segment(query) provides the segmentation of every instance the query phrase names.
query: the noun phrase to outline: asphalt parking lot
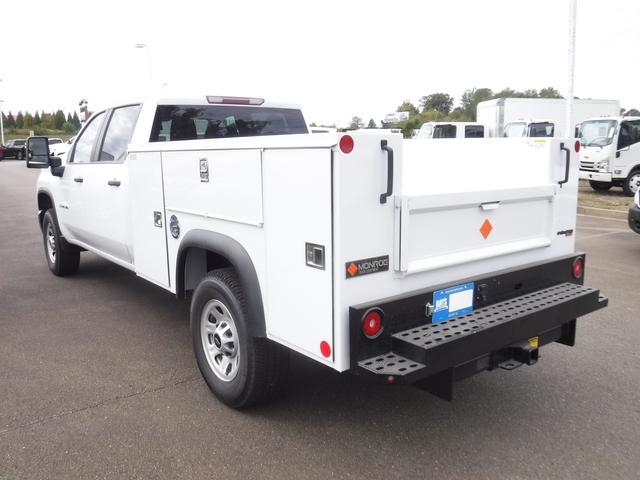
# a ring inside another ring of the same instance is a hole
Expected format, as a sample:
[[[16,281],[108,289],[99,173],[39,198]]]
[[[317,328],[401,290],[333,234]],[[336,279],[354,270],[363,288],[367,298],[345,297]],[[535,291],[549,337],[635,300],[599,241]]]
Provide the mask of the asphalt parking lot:
[[[299,357],[293,359],[288,392],[279,402],[241,414],[218,403],[201,378],[193,358],[187,324],[188,303],[91,254],[84,253],[78,275],[60,279],[48,273],[35,216],[35,181],[38,172],[24,168],[24,162],[4,161],[0,163],[0,455],[0,479],[88,478],[310,478],[639,479],[640,471],[640,236],[631,232],[624,221],[579,217],[578,248],[587,252],[587,281],[610,297],[610,307],[579,320],[576,348],[553,344],[543,349],[537,366],[481,374],[458,384],[455,401],[450,404],[417,389],[372,384],[361,378],[339,374]]]

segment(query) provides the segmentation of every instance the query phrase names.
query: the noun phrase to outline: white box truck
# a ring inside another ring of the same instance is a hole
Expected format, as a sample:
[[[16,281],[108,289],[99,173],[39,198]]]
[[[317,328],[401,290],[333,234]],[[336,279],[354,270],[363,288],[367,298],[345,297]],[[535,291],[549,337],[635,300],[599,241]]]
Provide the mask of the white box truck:
[[[566,99],[514,98],[500,98],[478,103],[476,113],[476,121],[486,126],[488,136],[493,137],[574,137],[576,127],[586,119],[594,117],[620,116],[620,105],[618,100],[609,100],[575,99],[573,104],[572,127],[571,132],[565,132]]]
[[[197,364],[208,386],[224,402],[240,409],[272,396],[283,383],[290,349],[340,372],[349,371],[391,384],[412,383],[450,400],[454,381],[483,371],[537,363],[539,348],[548,343],[575,344],[576,319],[608,304],[595,288],[584,286],[585,255],[574,250],[578,172],[574,146],[561,139],[409,140],[385,131],[310,134],[300,108],[251,98],[200,96],[189,98],[158,98],[116,105],[91,116],[64,158],[50,156],[46,137],[29,138],[27,167],[42,168],[37,184],[37,205],[46,261],[52,273],[61,277],[79,272],[81,252],[90,251],[179,296],[190,298],[191,337]],[[454,173],[456,182],[442,181]]]

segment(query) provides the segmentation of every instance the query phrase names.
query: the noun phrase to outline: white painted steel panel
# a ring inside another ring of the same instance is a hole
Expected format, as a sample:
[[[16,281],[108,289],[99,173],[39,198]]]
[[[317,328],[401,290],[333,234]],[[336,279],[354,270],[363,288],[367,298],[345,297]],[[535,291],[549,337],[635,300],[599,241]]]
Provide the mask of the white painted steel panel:
[[[269,337],[326,363],[333,360],[334,343],[333,338],[332,272],[331,155],[330,149],[294,149],[288,150],[266,150],[263,154],[264,198],[264,220],[266,267],[266,299],[265,308],[268,318],[267,329]],[[306,265],[305,246],[306,242],[323,246],[325,253],[325,269],[313,268]],[[331,346],[332,354],[327,360],[321,354],[320,345],[324,340]]]
[[[256,150],[216,150],[174,151],[162,153],[165,188],[165,200],[166,208],[174,211],[248,224],[259,225],[263,223],[262,197],[261,151]],[[209,182],[200,181],[200,160],[205,160],[208,166]]]
[[[167,223],[165,215],[161,156],[159,152],[131,154],[128,161],[130,182],[132,186],[131,193],[131,206],[134,261],[136,273],[166,288],[170,286],[169,282],[167,262],[167,244],[166,231]],[[161,225],[156,227],[154,215],[156,211],[160,215]]]

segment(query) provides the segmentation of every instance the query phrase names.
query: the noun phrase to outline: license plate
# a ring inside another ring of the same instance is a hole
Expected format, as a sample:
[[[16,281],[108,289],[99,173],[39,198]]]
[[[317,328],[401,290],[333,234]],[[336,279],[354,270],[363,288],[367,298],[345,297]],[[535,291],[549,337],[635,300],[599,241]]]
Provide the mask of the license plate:
[[[433,302],[434,310],[432,316],[432,323],[436,323],[461,315],[467,314],[473,311],[474,290],[474,282],[462,284],[433,292]]]

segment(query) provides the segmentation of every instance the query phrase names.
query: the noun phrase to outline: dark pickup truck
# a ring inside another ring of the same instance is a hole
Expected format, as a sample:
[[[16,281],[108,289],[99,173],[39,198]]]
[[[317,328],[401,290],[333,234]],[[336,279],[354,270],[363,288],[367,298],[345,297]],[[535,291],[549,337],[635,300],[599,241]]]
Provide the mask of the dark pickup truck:
[[[22,161],[26,156],[26,140],[22,139],[8,141],[6,145],[4,146],[1,158],[7,158],[12,157]]]

